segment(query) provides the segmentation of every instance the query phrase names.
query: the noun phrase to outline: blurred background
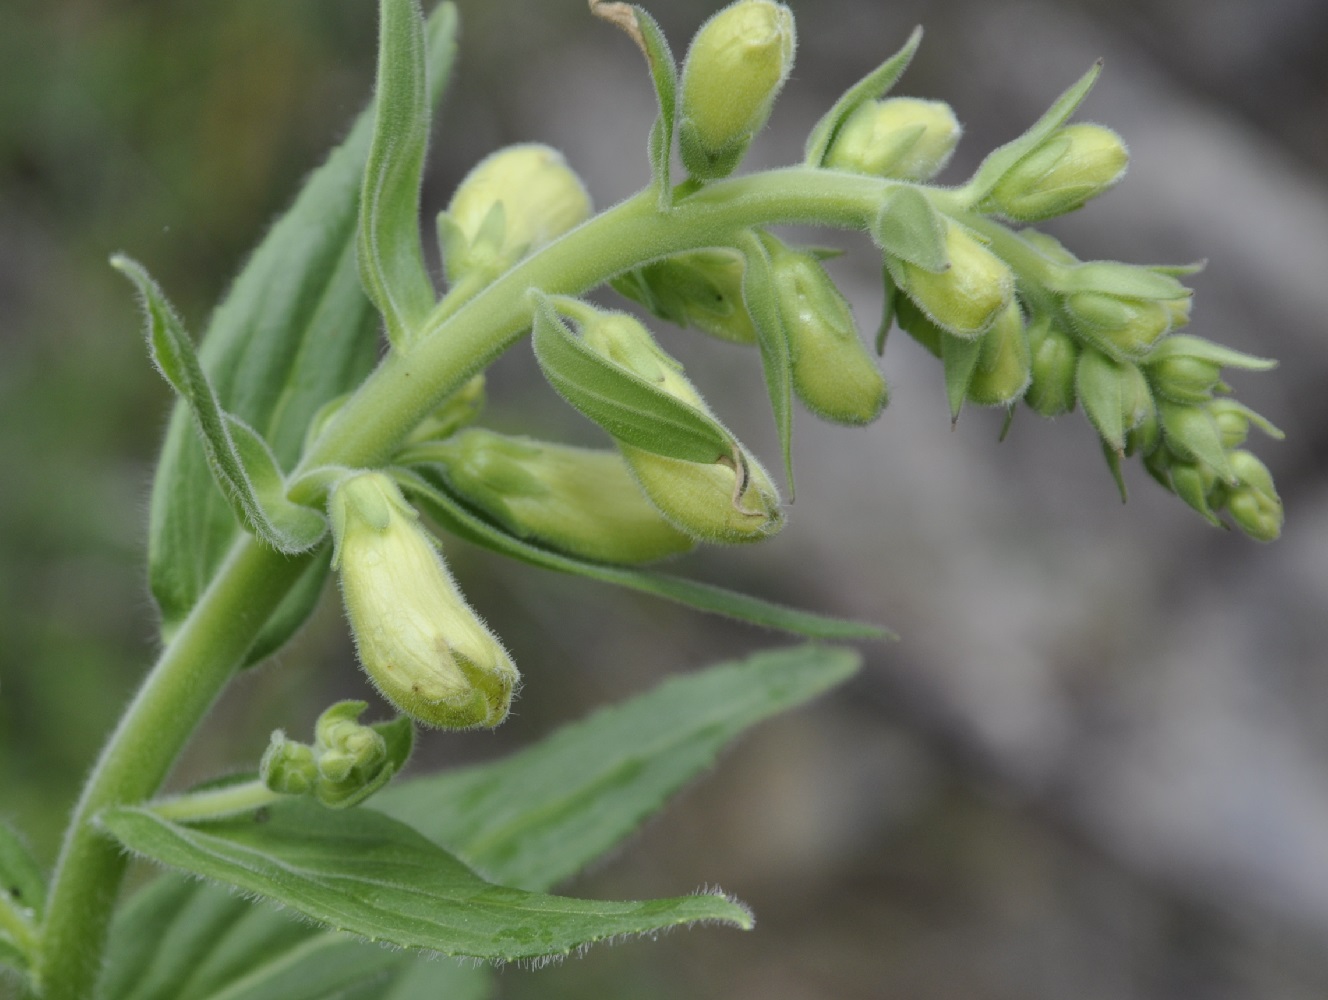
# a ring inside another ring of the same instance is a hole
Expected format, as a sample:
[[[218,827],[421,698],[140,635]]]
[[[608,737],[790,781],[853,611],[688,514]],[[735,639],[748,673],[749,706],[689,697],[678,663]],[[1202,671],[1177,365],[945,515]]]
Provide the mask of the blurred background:
[[[590,953],[541,972],[502,970],[504,997],[688,997],[703,1000],[1315,998],[1328,994],[1328,122],[1328,5],[1319,0],[803,0],[798,65],[748,166],[796,162],[811,124],[841,91],[925,24],[924,47],[895,93],[949,100],[968,132],[943,180],[960,181],[989,149],[1020,132],[1099,55],[1107,69],[1079,116],[1120,130],[1134,154],[1125,184],[1079,213],[1047,226],[1082,257],[1175,263],[1201,259],[1193,332],[1283,363],[1273,375],[1235,377],[1238,395],[1287,431],[1285,443],[1255,442],[1287,504],[1286,535],[1269,547],[1212,528],[1130,466],[1131,502],[1121,505],[1088,424],[1076,413],[1050,424],[1022,411],[1000,444],[1001,413],[969,409],[952,432],[936,361],[898,334],[883,359],[894,397],[882,421],[866,431],[828,428],[802,412],[794,430],[799,490],[785,534],[761,548],[698,553],[675,568],[771,598],[890,624],[902,641],[868,648],[861,678],[813,707],[761,727],[615,857],[563,890],[597,897],[673,895],[716,883],[755,907],[758,930],[697,929]],[[151,468],[170,400],[145,360],[134,296],[105,260],[122,249],[153,270],[196,334],[248,249],[367,98],[376,43],[373,3],[6,0],[0,21],[0,815],[22,828],[48,864],[81,777],[155,649],[142,552]],[[643,185],[653,98],[637,50],[578,1],[461,0],[463,51],[432,150],[424,205],[430,218],[471,163],[506,142],[539,140],[561,147],[603,207]],[[670,675],[785,640],[596,585],[515,566],[455,543],[448,554],[469,595],[514,652],[527,684],[513,717],[497,734],[427,736],[416,761],[424,769],[491,757]],[[235,685],[178,771],[179,783],[254,764],[272,727],[303,733],[330,699],[366,696],[333,598],[287,652]],[[773,466],[776,452],[755,355],[690,333],[660,332],[726,421]],[[545,388],[521,345],[492,371],[490,425],[590,443],[596,433]],[[878,256],[863,238],[833,267],[867,332],[878,323]],[[715,3],[674,0],[654,6],[677,54]]]

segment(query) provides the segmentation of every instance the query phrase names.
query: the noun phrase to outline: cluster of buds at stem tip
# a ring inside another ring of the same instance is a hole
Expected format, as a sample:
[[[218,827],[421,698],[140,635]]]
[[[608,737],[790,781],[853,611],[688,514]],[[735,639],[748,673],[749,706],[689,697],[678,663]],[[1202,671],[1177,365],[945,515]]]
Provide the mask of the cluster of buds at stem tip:
[[[438,216],[438,230],[448,281],[455,286],[465,280],[487,282],[529,253],[580,224],[590,216],[593,208],[585,187],[558,151],[540,144],[520,144],[501,149],[478,163],[459,184],[446,210]]]
[[[445,480],[456,494],[515,535],[584,558],[615,564],[645,563],[690,550],[696,544],[692,536],[674,528],[644,496],[618,451],[571,447],[474,428],[433,445],[419,456],[438,465]]]
[[[358,719],[369,706],[364,701],[344,701],[333,705],[321,714],[315,725],[315,739],[312,745],[290,740],[280,729],[274,732],[260,763],[260,778],[271,791],[286,795],[312,795],[329,808],[347,808],[363,801],[389,781],[408,756],[412,740],[409,723],[403,719],[375,726],[360,724]]]
[[[753,456],[738,444],[735,456],[710,463],[676,458],[618,439],[618,447],[631,472],[648,499],[673,526],[702,542],[727,543],[758,541],[776,532],[784,524],[778,491],[767,472]],[[559,299],[558,308],[580,325],[581,340],[590,350],[707,417],[714,418],[707,404],[684,374],[682,365],[661,349],[644,325],[628,314],[597,309],[577,300]]]
[[[930,180],[948,163],[962,134],[962,129],[951,108],[945,102],[910,98],[891,98],[867,102],[857,108],[844,122],[826,154],[825,167],[886,178],[918,182]]]
[[[696,33],[687,52],[681,76],[681,116],[679,126],[679,145],[682,162],[693,178],[708,179],[726,176],[737,166],[755,134],[766,124],[774,100],[792,68],[796,41],[793,15],[785,5],[767,0],[739,0],[714,14]]]
[[[370,471],[347,475],[333,490],[328,503],[334,541],[333,567],[339,571],[342,596],[362,667],[382,695],[410,717],[426,725],[449,728],[494,727],[505,719],[519,677],[508,653],[462,597],[434,544],[392,479],[380,472]]]

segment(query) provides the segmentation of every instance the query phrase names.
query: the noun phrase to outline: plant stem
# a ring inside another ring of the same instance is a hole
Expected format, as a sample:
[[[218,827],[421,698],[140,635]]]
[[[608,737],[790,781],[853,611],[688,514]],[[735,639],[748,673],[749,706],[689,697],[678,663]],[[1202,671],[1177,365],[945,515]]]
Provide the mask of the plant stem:
[[[175,822],[192,822],[229,816],[244,812],[249,812],[287,797],[280,793],[272,791],[259,779],[238,784],[165,798],[149,803],[147,808],[161,818]]]
[[[211,584],[163,652],[109,740],[74,810],[53,878],[42,934],[40,961],[35,976],[45,1000],[85,1000],[92,995],[114,901],[128,859],[124,851],[95,827],[96,813],[109,806],[141,802],[156,792],[183,746],[237,668],[272,609],[306,566],[309,557],[287,558],[244,534],[232,549]]]
[[[438,403],[507,349],[530,325],[533,305],[527,293],[534,287],[551,294],[579,294],[628,269],[672,253],[709,246],[731,245],[747,227],[802,222],[863,230],[873,218],[888,182],[864,176],[798,167],[764,172],[709,184],[660,213],[651,188],[597,216],[524,260],[457,309],[455,299],[438,304],[408,351],[393,350],[347,402],[310,449],[292,478],[328,465],[375,467],[390,461],[401,441]],[[96,813],[109,806],[140,803],[156,793],[184,745],[239,665],[271,611],[307,565],[308,556],[288,560],[246,534],[239,539],[209,587],[162,654],[102,752],[71,819],[55,873],[44,926],[37,978],[45,1000],[84,1000],[93,992],[116,894],[128,861],[122,850],[95,828]]]

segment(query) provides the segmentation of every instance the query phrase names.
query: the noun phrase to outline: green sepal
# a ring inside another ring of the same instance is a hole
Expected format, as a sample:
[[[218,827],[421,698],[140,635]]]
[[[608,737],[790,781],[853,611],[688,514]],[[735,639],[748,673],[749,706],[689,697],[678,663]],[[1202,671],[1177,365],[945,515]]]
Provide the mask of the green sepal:
[[[1182,357],[1193,358],[1223,367],[1259,372],[1271,370],[1278,366],[1276,359],[1260,358],[1193,335],[1177,334],[1164,339],[1147,355],[1146,364],[1150,365],[1172,357]]]
[[[946,221],[926,195],[916,188],[899,185],[886,193],[871,229],[872,238],[888,257],[906,261],[926,271],[940,273],[950,266],[946,245]]]
[[[847,90],[814,126],[807,138],[805,164],[812,167],[821,167],[836,136],[845,121],[863,104],[883,97],[904,73],[919,47],[924,30],[919,25],[912,32],[903,47],[874,70]]]
[[[1128,502],[1128,493],[1122,469],[1121,454],[1109,445],[1105,439],[1099,438],[1101,450],[1110,473],[1118,490],[1122,503]]]
[[[1167,447],[1177,455],[1209,466],[1222,479],[1233,486],[1238,483],[1221,440],[1221,433],[1212,415],[1205,407],[1185,405],[1164,401],[1158,405],[1158,414]]]
[[[1098,60],[1085,74],[1061,95],[1041,118],[1022,135],[992,151],[980,164],[972,179],[958,193],[960,198],[968,204],[978,206],[1004,175],[1022,159],[1035,149],[1069,118],[1090,91],[1102,69],[1102,61]]]
[[[780,444],[785,473],[791,499],[795,492],[791,441],[793,413],[792,400],[792,370],[789,335],[779,302],[772,265],[770,242],[775,238],[748,230],[741,239],[739,249],[744,253],[743,299],[756,330],[764,377]]]
[[[548,382],[569,404],[618,440],[659,455],[699,463],[713,463],[722,459],[742,464],[741,448],[731,434],[710,415],[665,392],[639,376],[593,351],[567,327],[547,295],[532,291],[536,298],[532,341],[538,363]]]
[[[426,66],[424,25],[415,0],[380,0],[380,36],[373,135],[364,172],[356,238],[358,266],[364,290],[383,316],[389,342],[400,348],[406,348],[434,304],[435,293],[424,262],[418,226],[421,179],[430,130],[431,106]],[[452,58],[455,12],[450,11],[442,17],[452,22],[436,29],[449,45],[448,63]]]
[[[855,676],[860,662],[855,651],[816,645],[764,650],[745,658],[674,676],[644,693],[565,726],[542,741],[496,761],[402,782],[385,791],[376,803],[378,809],[410,825],[498,881],[530,890],[547,890],[614,849],[692,779],[711,767],[724,750],[757,723],[810,701]]]
[[[983,338],[960,338],[942,332],[940,336],[941,358],[943,366],[946,392],[952,423],[957,423],[969,390],[983,346]]]
[[[740,621],[814,639],[839,640],[895,638],[892,632],[879,626],[835,618],[788,607],[698,581],[631,568],[600,563],[556,552],[518,537],[471,512],[460,499],[451,494],[444,479],[426,468],[418,471],[394,470],[397,480],[429,517],[448,532],[489,550],[539,568],[593,579],[669,600],[700,611],[722,615]]]
[[[1086,415],[1105,443],[1118,453],[1124,453],[1126,428],[1123,413],[1123,371],[1125,363],[1116,361],[1094,348],[1085,347],[1081,352],[1076,369],[1076,392]]]
[[[658,193],[660,211],[667,211],[672,203],[670,172],[673,138],[677,113],[677,66],[666,38],[653,16],[640,5],[592,0],[591,12],[623,29],[640,48],[647,61],[659,108],[659,114],[651,128],[648,148],[652,179]]]
[[[332,812],[306,800],[294,799],[268,806],[260,820],[250,816],[184,825],[173,823],[142,807],[114,807],[99,814],[98,825],[133,853],[274,901],[320,923],[378,941],[452,955],[504,961],[568,954],[574,948],[610,937],[655,932],[671,926],[709,920],[748,929],[753,921],[747,908],[720,895],[698,895],[641,902],[605,902],[556,897],[493,885],[410,827],[368,808]]]
[[[152,361],[170,385],[189,406],[217,483],[232,502],[235,514],[247,528],[283,554],[305,553],[325,535],[327,523],[318,512],[287,500],[284,476],[267,442],[241,419],[224,411],[179,318],[155,282],[139,264],[117,254],[110,262],[138,287],[144,303],[148,347]]]
[[[1174,276],[1157,269],[1113,261],[1090,261],[1071,267],[1061,268],[1049,273],[1047,284],[1052,290],[1068,294],[1079,292],[1092,292],[1127,299],[1150,301],[1162,301],[1189,298],[1193,293]]]
[[[878,356],[883,356],[889,332],[895,322],[899,297],[899,292],[887,265],[883,263],[881,268],[883,292],[882,301],[882,314],[875,339],[875,348]]]

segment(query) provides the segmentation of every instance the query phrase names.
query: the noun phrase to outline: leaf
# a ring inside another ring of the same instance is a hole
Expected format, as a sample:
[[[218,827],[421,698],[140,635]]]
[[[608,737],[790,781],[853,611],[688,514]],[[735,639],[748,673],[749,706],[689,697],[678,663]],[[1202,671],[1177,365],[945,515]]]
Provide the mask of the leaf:
[[[701,582],[641,570],[593,562],[549,550],[519,538],[476,515],[449,493],[442,478],[405,473],[400,481],[433,520],[449,532],[488,549],[540,568],[586,577],[643,592],[691,607],[753,624],[813,638],[840,640],[893,638],[892,633],[883,628],[791,608]]]
[[[756,329],[764,376],[780,442],[786,477],[791,495],[794,491],[791,439],[793,414],[792,401],[792,366],[788,331],[781,311],[771,257],[763,239],[754,232],[748,231],[743,237],[740,248],[744,254],[743,296],[746,307]]]
[[[962,338],[943,333],[939,336],[947,399],[953,424],[957,422],[971,385],[982,346],[983,338]]]
[[[22,840],[8,825],[0,821],[0,907],[8,907],[30,912],[33,918],[40,919],[44,911],[46,887],[41,869]]]
[[[592,0],[591,13],[623,29],[638,46],[647,60],[659,107],[659,114],[652,126],[649,138],[649,156],[653,183],[658,193],[660,211],[666,211],[671,207],[672,197],[670,170],[676,112],[677,67],[666,38],[655,19],[640,5]]]
[[[372,113],[364,112],[343,144],[309,178],[292,206],[269,231],[214,314],[198,352],[222,405],[270,441],[277,463],[287,471],[294,466],[314,414],[329,401],[347,392],[367,375],[378,357],[377,318],[360,285],[355,256],[356,220],[362,174],[372,135]],[[149,579],[166,634],[182,621],[213,577],[238,532],[229,501],[215,484],[186,406],[176,405],[154,478],[149,534]],[[428,69],[432,100],[439,99],[454,52],[455,8],[442,3],[428,20]],[[287,613],[267,631],[263,645],[275,650],[303,620]]]
[[[710,920],[747,928],[752,922],[747,909],[719,895],[698,895],[641,902],[604,902],[543,895],[489,884],[448,853],[410,827],[368,808],[333,812],[299,799],[271,805],[260,821],[250,817],[181,825],[140,807],[117,807],[100,814],[100,825],[134,853],[271,899],[326,925],[375,940],[452,955],[504,961],[560,955],[603,938],[653,932],[672,926]]]
[[[569,330],[546,296],[539,295],[534,313],[532,344],[540,367],[551,386],[572,406],[619,441],[668,457],[700,463],[712,463],[722,458],[740,455],[740,445],[717,420],[695,407],[663,391],[641,377],[593,351]]]
[[[375,806],[410,825],[499,881],[541,891],[569,877],[614,847],[662,807],[668,798],[713,763],[721,750],[756,723],[806,702],[855,675],[860,660],[853,651],[810,646],[761,652],[744,660],[716,665],[689,676],[675,677],[631,701],[599,711],[536,744],[495,762],[395,784],[382,792]]]
[[[900,186],[892,189],[885,197],[872,227],[872,238],[887,255],[913,264],[929,272],[940,273],[950,266],[946,245],[946,221],[927,196],[916,188]]]
[[[1098,60],[1085,74],[1061,95],[1041,118],[1022,135],[990,152],[979,166],[972,179],[961,190],[962,200],[972,205],[979,205],[1006,173],[1047,138],[1069,118],[1089,93],[1102,69],[1102,61]]]
[[[921,41],[923,31],[920,26],[915,28],[902,48],[843,94],[830,109],[816,124],[809,135],[806,146],[806,165],[814,167],[822,166],[835,137],[845,121],[862,105],[885,95],[908,67]]]
[[[388,984],[404,980],[418,963],[427,965],[435,988],[450,999],[485,996],[490,977],[488,969],[446,960],[425,962],[341,932],[329,931],[268,906],[255,904],[216,886],[168,872],[139,892],[115,917],[107,950],[108,965],[97,996],[98,1000],[328,1000],[350,996],[358,988],[371,988],[370,997],[383,997]]]
[[[405,348],[434,303],[435,293],[424,263],[419,231],[420,185],[429,136],[431,112],[426,76],[424,25],[415,0],[380,0],[381,21],[373,136],[364,173],[357,232],[357,256],[363,289],[384,317],[388,339],[393,345]]]
[[[210,465],[219,487],[231,498],[237,516],[254,533],[284,554],[297,554],[308,550],[324,536],[327,524],[321,514],[286,499],[284,478],[267,443],[243,421],[223,410],[178,317],[155,282],[140,265],[122,256],[113,257],[111,264],[137,285],[144,301],[149,349],[153,361],[170,385],[190,407]]]

